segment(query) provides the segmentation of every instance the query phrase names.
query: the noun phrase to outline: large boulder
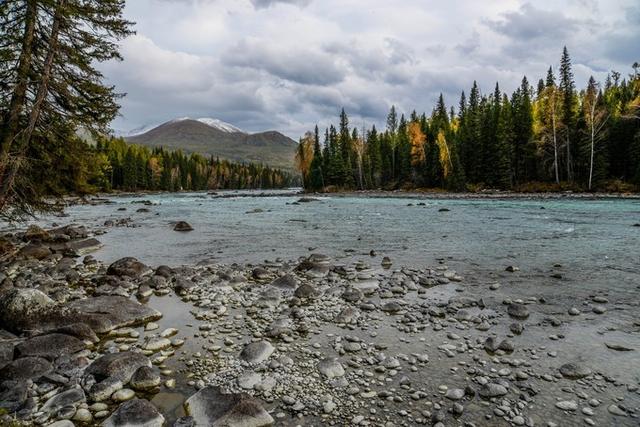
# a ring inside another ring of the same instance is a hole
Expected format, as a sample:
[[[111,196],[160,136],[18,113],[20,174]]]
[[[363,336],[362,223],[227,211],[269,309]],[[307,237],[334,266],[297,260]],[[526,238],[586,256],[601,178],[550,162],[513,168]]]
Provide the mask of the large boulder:
[[[77,320],[87,324],[97,333],[106,333],[113,329],[123,327],[141,325],[161,318],[162,314],[158,311],[122,296],[98,296],[98,297],[76,300],[67,304],[67,308],[78,313]]]
[[[107,270],[108,275],[122,276],[126,276],[134,278],[138,278],[148,272],[151,271],[149,267],[139,261],[135,258],[131,257],[126,257],[116,261],[109,266]]]
[[[0,340],[0,370],[5,366],[13,361],[14,355],[14,351],[15,343],[11,341],[4,341]]]
[[[39,357],[25,357],[13,361],[0,369],[0,382],[7,381],[22,381],[30,379],[37,379],[51,372],[53,368],[52,364],[46,359]]]
[[[10,414],[15,412],[23,406],[28,397],[28,387],[26,381],[0,381],[0,413],[5,412],[5,411]],[[0,424],[2,424],[1,420]]]
[[[102,424],[103,427],[163,427],[165,420],[161,413],[148,401],[143,399],[133,399],[121,404],[117,410],[107,419]]]
[[[90,238],[82,240],[78,240],[67,243],[66,248],[75,251],[76,254],[80,255],[84,255],[91,252],[95,251],[102,247],[102,243],[98,240],[94,238]]]
[[[17,345],[15,349],[15,353],[17,357],[41,357],[52,361],[65,354],[72,354],[83,350],[87,347],[84,342],[72,336],[58,333],[53,333],[45,335],[33,337]]]
[[[48,232],[37,225],[34,224],[29,226],[25,232],[23,236],[23,240],[30,242],[36,241],[41,242],[46,242],[51,240],[51,236]]]
[[[141,353],[131,352],[105,354],[97,359],[86,369],[86,373],[94,376],[98,382],[112,377],[119,379],[124,384],[128,384],[137,370],[142,367],[151,367],[152,365],[148,357]]]
[[[80,388],[72,388],[54,396],[47,400],[40,410],[48,414],[55,414],[61,409],[67,406],[72,406],[77,407],[77,405],[86,401],[84,391]]]
[[[274,421],[270,414],[265,410],[257,399],[245,393],[235,394],[223,394],[219,388],[210,386],[202,389],[188,399],[184,405],[186,413],[193,418],[195,426],[224,427],[259,427],[272,425]]]
[[[50,230],[50,234],[52,234],[57,240],[68,241],[66,240],[80,239],[88,237],[88,232],[85,226],[71,224],[56,229]]]
[[[42,260],[50,256],[52,253],[49,247],[39,243],[31,243],[21,248],[18,254],[19,257],[27,259],[31,259]]]
[[[49,311],[55,306],[55,302],[40,290],[32,289],[13,288],[0,293],[0,323],[5,328],[14,332],[21,332],[32,328],[37,325],[44,313]]]

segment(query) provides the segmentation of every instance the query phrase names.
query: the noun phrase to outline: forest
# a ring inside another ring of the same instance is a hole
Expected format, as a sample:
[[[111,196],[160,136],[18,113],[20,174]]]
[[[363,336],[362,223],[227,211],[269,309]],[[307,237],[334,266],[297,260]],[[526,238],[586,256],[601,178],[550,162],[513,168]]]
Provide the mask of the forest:
[[[207,158],[196,153],[187,155],[179,151],[169,151],[162,148],[150,148],[126,143],[121,139],[112,138],[98,141],[96,147],[96,161],[103,165],[102,172],[98,177],[101,188],[134,191],[138,190],[195,191],[221,189],[260,189],[285,188],[294,184],[294,177],[289,173],[260,164],[231,162],[213,157]]]
[[[583,90],[576,89],[569,52],[565,46],[557,74],[550,66],[546,77],[533,86],[525,76],[519,88],[510,95],[502,92],[498,83],[492,92],[484,95],[475,81],[468,95],[462,91],[457,108],[447,106],[442,95],[430,115],[413,112],[407,117],[391,107],[384,131],[373,127],[361,130],[349,126],[349,119],[343,108],[338,126],[331,125],[321,136],[318,127],[301,138],[296,157],[297,167],[302,175],[305,189],[312,191],[379,189],[445,189],[451,191],[475,191],[486,189],[525,191],[637,191],[640,185],[640,64],[634,63],[632,74],[625,78],[619,72],[610,72],[603,85],[591,77]]]

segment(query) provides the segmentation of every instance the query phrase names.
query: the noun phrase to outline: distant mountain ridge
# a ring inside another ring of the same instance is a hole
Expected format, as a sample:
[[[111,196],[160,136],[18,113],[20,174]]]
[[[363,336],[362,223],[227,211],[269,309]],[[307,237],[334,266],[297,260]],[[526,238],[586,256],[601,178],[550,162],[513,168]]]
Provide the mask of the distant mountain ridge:
[[[269,131],[251,134],[245,132],[236,126],[214,118],[202,118],[196,119],[185,117],[175,119],[156,126],[142,127],[120,135],[129,142],[152,147],[162,147],[173,150],[181,150],[191,153],[197,153],[208,156],[212,155],[233,161],[262,163],[274,167],[290,170],[294,170],[294,158],[297,145],[295,141],[276,131]]]

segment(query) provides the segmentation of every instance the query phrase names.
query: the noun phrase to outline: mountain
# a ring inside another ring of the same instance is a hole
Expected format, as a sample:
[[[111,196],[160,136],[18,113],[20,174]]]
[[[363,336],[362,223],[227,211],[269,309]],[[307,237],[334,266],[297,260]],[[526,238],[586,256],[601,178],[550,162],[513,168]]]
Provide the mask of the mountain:
[[[179,118],[150,128],[144,127],[122,135],[128,142],[153,147],[162,147],[173,150],[179,149],[183,151],[215,156],[233,161],[240,161],[262,163],[275,167],[290,170],[294,170],[294,158],[297,145],[295,141],[276,131],[272,131],[250,134],[228,123],[212,118]]]

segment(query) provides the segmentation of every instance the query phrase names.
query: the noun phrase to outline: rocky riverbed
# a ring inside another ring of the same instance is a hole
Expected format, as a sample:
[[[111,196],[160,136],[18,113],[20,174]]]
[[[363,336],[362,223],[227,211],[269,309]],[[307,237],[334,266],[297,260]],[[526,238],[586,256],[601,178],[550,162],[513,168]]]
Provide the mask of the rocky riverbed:
[[[518,266],[505,266],[489,280],[474,276],[474,271],[456,272],[449,268],[445,258],[432,266],[407,266],[374,253],[339,262],[320,254],[303,254],[297,259],[277,259],[258,264],[202,264],[187,266],[148,266],[129,256],[107,265],[84,253],[101,245],[91,231],[75,225],[45,231],[36,227],[0,239],[0,425],[196,426],[347,425],[506,426],[637,426],[640,422],[640,306],[638,294],[574,288],[559,293],[532,283],[520,284]]]

